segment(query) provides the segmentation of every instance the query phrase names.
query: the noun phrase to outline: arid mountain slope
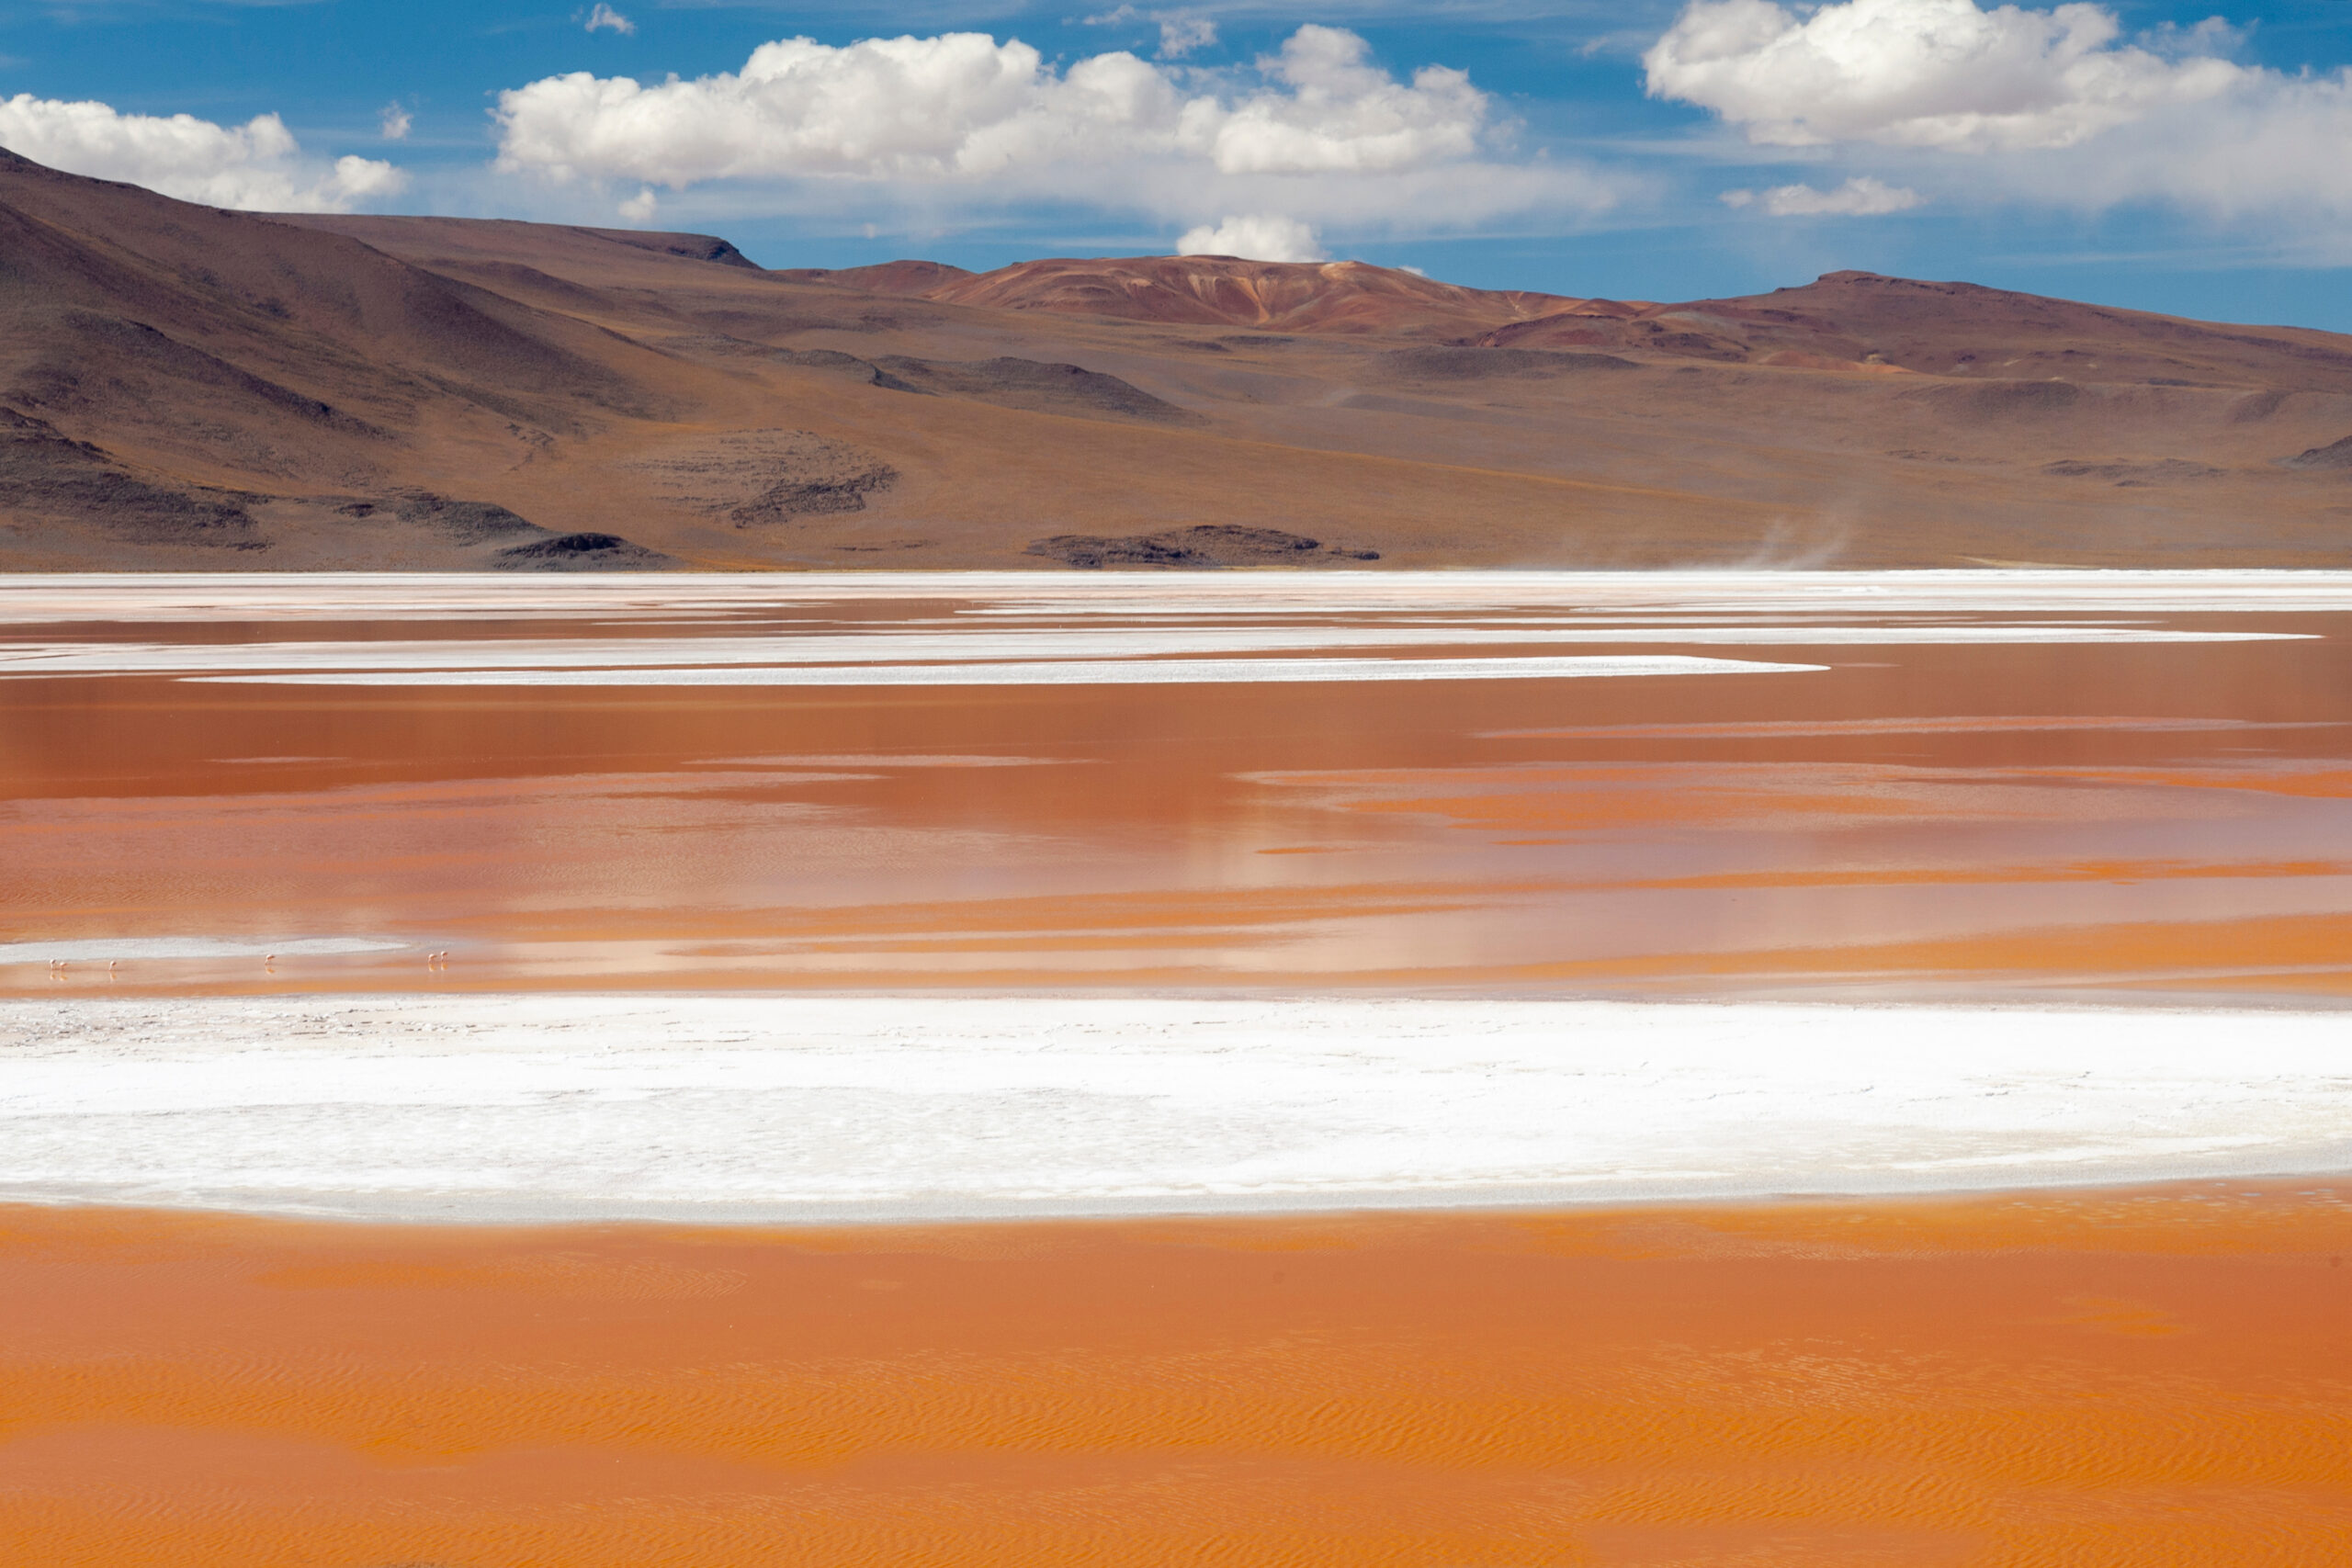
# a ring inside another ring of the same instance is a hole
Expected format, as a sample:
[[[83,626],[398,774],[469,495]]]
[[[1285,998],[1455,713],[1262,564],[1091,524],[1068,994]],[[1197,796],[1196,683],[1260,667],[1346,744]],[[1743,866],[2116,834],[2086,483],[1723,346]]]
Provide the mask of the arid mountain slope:
[[[761,271],[718,238],[462,220],[228,214],[0,156],[0,568],[645,567],[1414,565],[1619,566],[1781,561],[1838,565],[2352,563],[2352,339],[2291,329],[2223,327],[1977,288],[1844,273],[1757,299],[1664,305],[1469,289],[1360,264],[1277,265],[1210,257],[1037,261],[979,275],[921,261],[845,271]]]
[[[1487,333],[1478,341],[1490,346],[1647,349],[1721,361],[1840,368],[1882,367],[1958,378],[2257,387],[2298,390],[2352,391],[2352,340],[2317,331],[2224,326],[1953,283],[1928,282],[1843,271],[1764,296],[1668,305],[1623,306],[1596,300]]]
[[[0,152],[0,397],[2,556],[96,565],[168,563],[175,548],[268,552],[275,538],[261,512],[320,514],[431,479],[450,457],[463,468],[513,463],[606,419],[659,417],[671,400],[631,370],[657,366],[655,355],[617,353],[607,333],[460,280],[415,268],[349,238],[173,201],[139,188],[63,175]],[[435,557],[457,547],[428,533],[419,543]]]

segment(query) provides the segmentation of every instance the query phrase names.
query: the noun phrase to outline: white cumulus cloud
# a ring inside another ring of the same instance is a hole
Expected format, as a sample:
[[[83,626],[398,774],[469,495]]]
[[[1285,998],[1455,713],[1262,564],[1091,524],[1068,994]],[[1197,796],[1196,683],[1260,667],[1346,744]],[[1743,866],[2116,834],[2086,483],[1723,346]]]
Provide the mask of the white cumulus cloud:
[[[868,39],[838,48],[798,38],[760,45],[741,72],[650,85],[581,73],[543,79],[499,96],[500,166],[563,178],[623,178],[677,187],[712,179],[809,175],[966,180],[1051,163],[1103,161],[1142,153],[1202,158],[1224,173],[1334,173],[1411,168],[1473,153],[1489,105],[1461,72],[1429,66],[1403,84],[1369,62],[1364,40],[1341,29],[1306,26],[1261,65],[1260,86],[1227,97],[1186,92],[1162,69],[1124,51],[1088,57],[1057,73],[1031,45],[975,33]]]
[[[1196,123],[1214,123],[1214,160],[1224,172],[1313,173],[1397,169],[1465,158],[1475,152],[1490,107],[1487,99],[1461,71],[1430,65],[1416,72],[1409,85],[1396,82],[1371,62],[1364,39],[1343,29],[1311,25],[1301,27],[1283,45],[1279,56],[1261,62],[1262,72],[1280,86],[1250,95],[1224,114],[1213,99],[1194,99],[1185,107]]]
[[[1706,107],[1764,144],[1804,145],[1843,141],[1973,152],[2066,147],[2163,109],[2211,100],[2236,86],[2248,72],[2210,53],[2173,58],[2121,41],[2116,17],[2096,5],[2068,4],[2042,12],[2005,5],[1987,11],[1972,0],[1849,0],[1800,12],[1768,0],[1695,0],[1644,57],[1649,93]]]
[[[1826,191],[1800,183],[1757,191],[1743,189],[1724,192],[1721,200],[1738,209],[1757,204],[1770,216],[1878,216],[1902,211],[1918,206],[1923,198],[1911,188],[1890,186],[1871,176],[1855,176],[1835,189]]]
[[[624,36],[634,35],[637,30],[636,23],[600,0],[587,17],[584,30],[592,33],[600,30],[610,30]]]
[[[379,132],[386,141],[403,141],[413,129],[413,118],[412,112],[397,101],[389,104],[379,112]]]
[[[358,201],[395,194],[407,186],[406,174],[387,162],[345,156],[328,164],[307,157],[277,115],[266,113],[241,126],[226,127],[185,114],[159,117],[120,113],[103,102],[47,100],[22,94],[0,102],[0,147],[65,172],[135,184],[184,200],[245,210],[347,211]]]
[[[1119,50],[1055,66],[1027,43],[971,32],[870,39],[837,47],[801,37],[762,44],[737,72],[652,82],[581,73],[542,78],[498,96],[499,169],[556,182],[683,189],[715,181],[762,185],[805,209],[846,210],[894,203],[927,213],[1027,201],[1073,203],[1191,220],[1204,211],[1290,213],[1301,220],[1435,228],[1541,209],[1582,213],[1609,204],[1613,187],[1577,164],[1514,158],[1490,98],[1461,71],[1431,64],[1400,77],[1378,64],[1363,38],[1343,29],[1308,24],[1250,65],[1206,71],[1161,64]]]
[[[1185,231],[1177,244],[1178,255],[1225,255],[1268,262],[1309,263],[1328,259],[1312,227],[1296,220],[1276,215],[1227,216],[1219,225],[1201,225]]]
[[[1078,207],[1193,224],[1203,215],[1276,211],[1323,231],[1431,233],[1533,214],[1577,219],[1617,202],[1626,176],[1605,176],[1578,160],[1521,156],[1491,98],[1453,67],[1387,72],[1355,32],[1312,24],[1296,28],[1276,51],[1237,67],[1189,68],[1115,50],[1056,64],[1025,43],[977,32],[870,39],[838,46],[794,37],[759,46],[738,71],[653,81],[575,71],[498,94],[499,173],[615,193],[718,186],[700,205],[728,211],[791,211],[834,223],[906,223],[923,231],[1020,207]],[[1121,9],[1090,22],[1160,17]]]
[[[2352,256],[2352,70],[2324,76],[2248,70],[2230,91],[2209,101],[2158,116],[2056,155],[1995,159],[1989,168],[1949,170],[1951,185],[1993,195],[2022,196],[2054,206],[2095,208],[2128,201],[2160,201],[2226,223],[2259,226],[2241,232],[2241,240],[2317,241],[2339,262]]]
[[[1842,0],[1802,11],[1767,0],[1694,0],[1645,57],[1649,92],[1707,107],[1761,145],[1870,142],[1887,150],[1873,156],[1953,200],[2019,201],[2089,211],[2127,202],[2157,202],[2239,227],[2238,241],[2287,244],[2315,259],[2352,259],[2352,68],[2291,73],[2238,64],[2223,56],[2237,36],[2220,21],[2126,39],[2113,13],[2093,4],[2064,4],[2045,11],[1959,0]],[[1855,180],[1834,191],[1789,186],[1747,197],[1786,215],[1868,210],[1869,189]]]

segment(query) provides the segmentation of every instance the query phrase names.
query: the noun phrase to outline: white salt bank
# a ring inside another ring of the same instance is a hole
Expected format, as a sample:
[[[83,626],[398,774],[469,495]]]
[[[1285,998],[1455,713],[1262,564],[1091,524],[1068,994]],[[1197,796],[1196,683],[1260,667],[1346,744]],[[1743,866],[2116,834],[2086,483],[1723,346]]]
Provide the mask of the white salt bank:
[[[284,1213],[458,1219],[632,1218],[729,1221],[1221,1211],[1919,1190],[2342,1169],[2352,1164],[2352,1015],[1475,1000],[511,995],[421,998],[94,999],[0,1002],[0,1199],[232,1208]]]

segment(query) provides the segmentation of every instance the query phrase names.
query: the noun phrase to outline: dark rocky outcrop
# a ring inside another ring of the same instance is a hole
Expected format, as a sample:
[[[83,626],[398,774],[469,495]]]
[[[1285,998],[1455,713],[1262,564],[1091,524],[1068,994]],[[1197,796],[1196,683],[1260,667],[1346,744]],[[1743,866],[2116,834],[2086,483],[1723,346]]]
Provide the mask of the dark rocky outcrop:
[[[2352,470],[2352,435],[2327,445],[2308,449],[2295,456],[2278,460],[2281,466],[2292,468],[2314,470]]]
[[[476,544],[503,539],[546,536],[548,532],[500,504],[455,499],[426,491],[410,491],[392,499],[390,511],[401,522],[427,525],[459,544]]]
[[[680,564],[671,558],[609,533],[580,532],[548,536],[498,551],[492,562],[498,569],[560,571],[664,570]]]
[[[1039,412],[1114,417],[1166,424],[1202,423],[1200,415],[1168,402],[1119,378],[1065,363],[1050,363],[1009,356],[973,362],[932,361],[906,356],[885,356],[874,362],[881,372],[896,378],[905,388]]]
[[[2120,487],[2137,487],[2222,478],[2224,470],[2217,467],[2177,458],[2155,460],[2106,460],[2063,459],[2043,465],[2042,472],[2052,477],[2100,479]]]
[[[1636,362],[1608,354],[1471,346],[1441,346],[1400,350],[1378,355],[1374,363],[1379,369],[1401,378],[1428,381],[1453,381],[1505,378],[1544,378],[1585,372],[1638,369]]]
[[[1327,564],[1342,560],[1377,560],[1377,551],[1328,547],[1317,539],[1279,530],[1227,525],[1204,525],[1146,535],[1121,536],[1058,536],[1033,542],[1024,553],[1046,557],[1085,570],[1111,567],[1143,567],[1206,570],[1245,566]]]
[[[71,440],[45,421],[0,406],[0,514],[30,519],[88,520],[124,543],[255,550],[268,546],[238,497],[144,479],[93,444]]]

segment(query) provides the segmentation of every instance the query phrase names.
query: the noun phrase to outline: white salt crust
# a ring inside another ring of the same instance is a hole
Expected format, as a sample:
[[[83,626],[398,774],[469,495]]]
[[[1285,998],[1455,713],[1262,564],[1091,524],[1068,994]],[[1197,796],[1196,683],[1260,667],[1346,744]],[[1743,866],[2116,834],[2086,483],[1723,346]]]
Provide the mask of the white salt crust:
[[[1819,672],[1829,666],[1672,656],[1628,657],[1464,658],[1436,660],[1310,659],[1182,659],[1020,661],[970,664],[869,665],[668,666],[646,668],[437,670],[383,670],[191,676],[205,682],[298,685],[494,686],[693,686],[905,687],[1414,682],[1449,680],[1565,679]]]
[[[2031,569],[1848,572],[1730,570],[1634,572],[1482,571],[1245,571],[1224,573],[940,572],[618,573],[547,577],[480,573],[342,573],[0,574],[0,624],[302,620],[671,619],[831,603],[955,601],[969,615],[1157,616],[1363,614],[1431,610],[1453,614],[1531,608],[1627,613],[1766,615],[1826,613],[1862,618],[1884,615],[2229,612],[2337,613],[2352,609],[2352,572],[2289,570],[2060,570]]]
[[[0,1002],[0,1199],[151,1204],[370,1218],[787,1221],[1531,1203],[2013,1187],[2346,1168],[2352,1161],[2352,1026],[2344,1013],[1650,1004],[1489,999],[480,995]]]
[[[661,638],[548,637],[493,641],[301,641],[192,644],[65,642],[0,645],[0,677],[147,674],[279,682],[435,683],[492,676],[526,682],[752,678],[759,683],[891,683],[997,679],[1018,682],[1429,678],[1431,671],[1456,671],[1464,678],[1496,678],[1529,670],[1541,674],[1640,674],[1821,668],[1663,654],[1504,657],[1301,659],[1170,657],[1387,647],[1485,649],[1498,645],[1634,644],[1860,647],[1936,645],[2106,644],[2301,640],[2311,634],[2152,628],[2128,626],[1713,626],[1487,629],[1373,626],[1351,628],[1084,628],[1007,632],[987,625],[961,630]]]

